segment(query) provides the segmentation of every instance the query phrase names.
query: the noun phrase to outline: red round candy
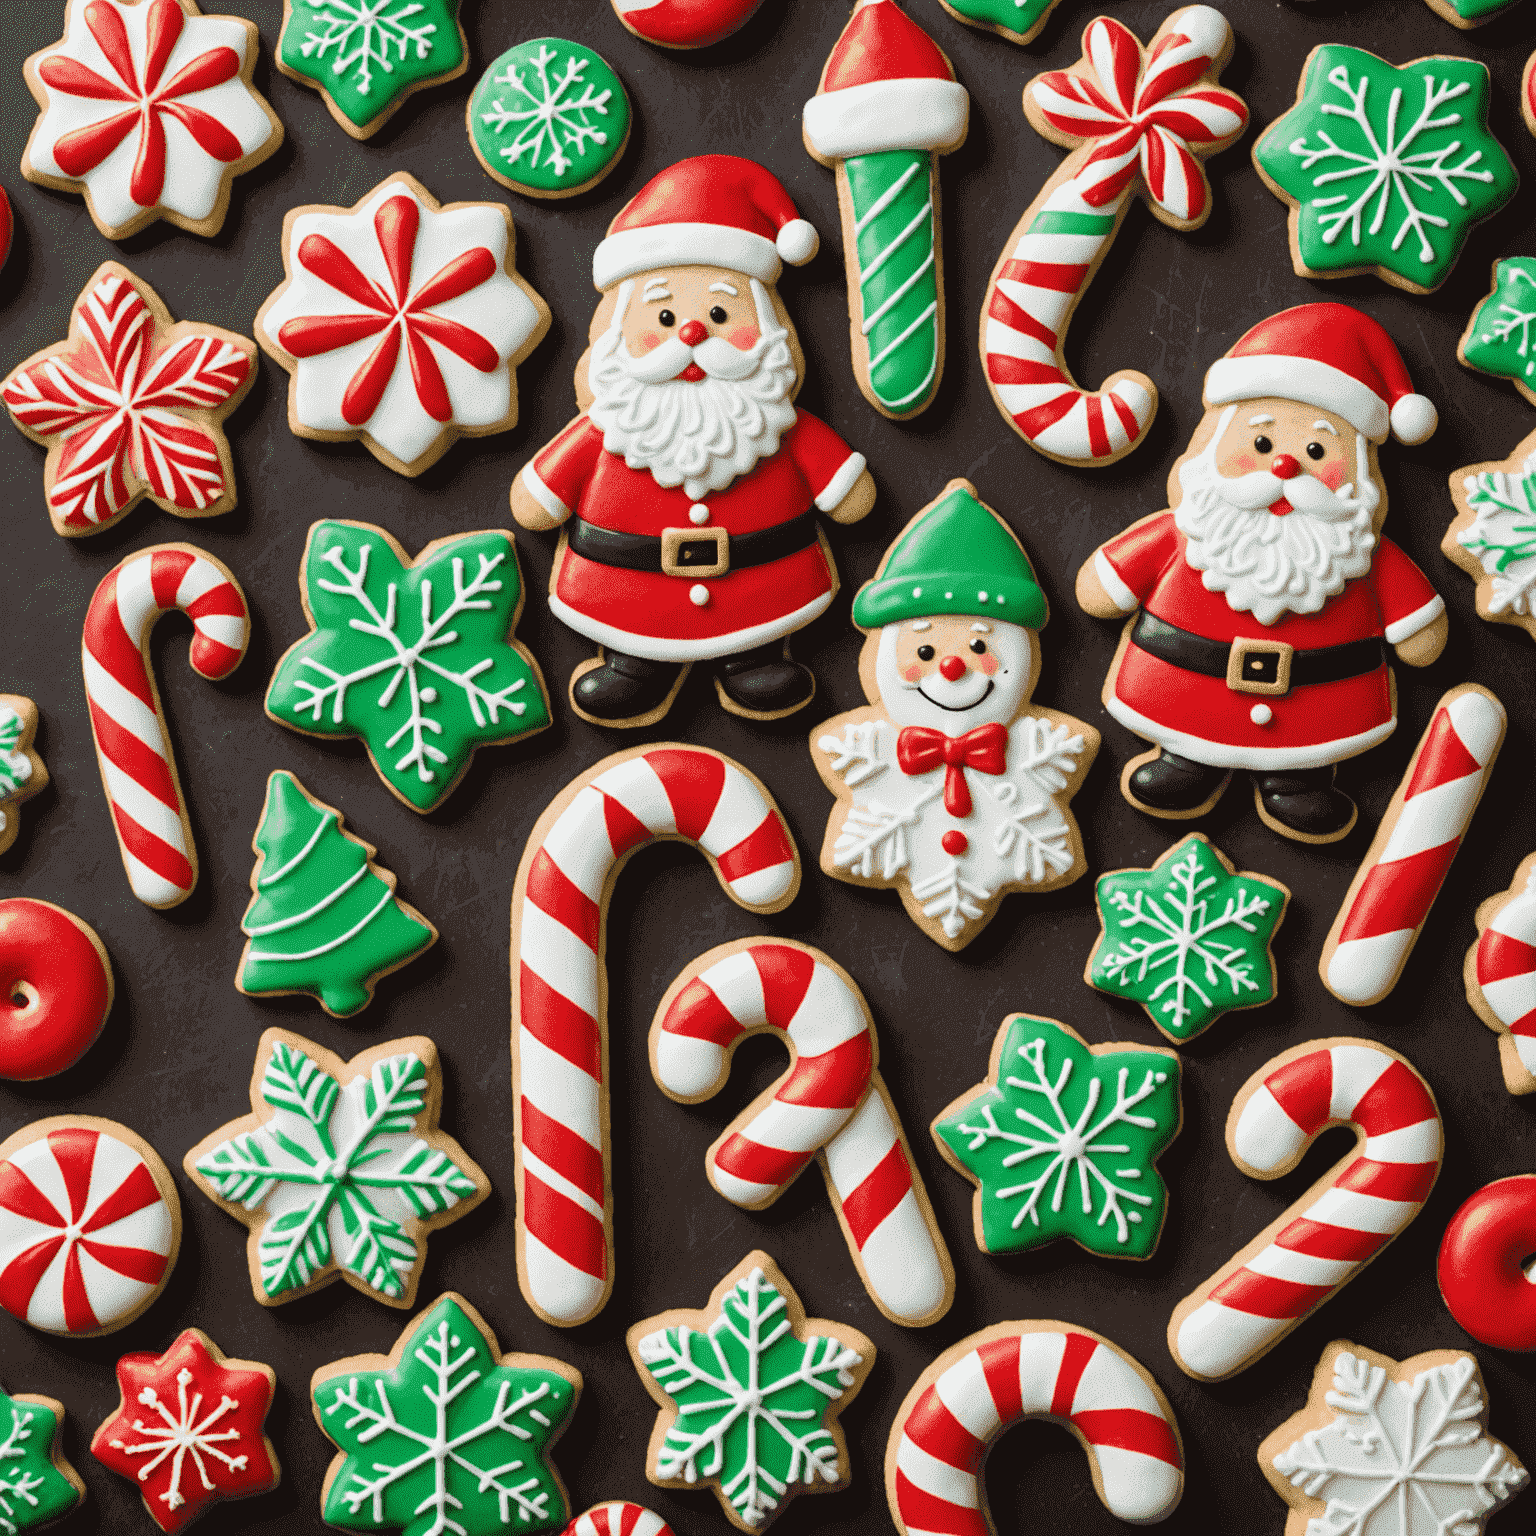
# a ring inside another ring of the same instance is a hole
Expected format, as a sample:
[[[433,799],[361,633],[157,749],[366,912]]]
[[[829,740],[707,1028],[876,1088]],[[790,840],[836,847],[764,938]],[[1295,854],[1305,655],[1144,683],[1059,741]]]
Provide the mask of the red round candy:
[[[1520,1352],[1536,1351],[1536,1285],[1527,1278],[1524,1267],[1536,1254],[1536,1175],[1524,1174],[1493,1181],[1472,1195],[1453,1216],[1442,1239],[1437,1263],[1440,1290],[1453,1317],[1475,1340],[1493,1347]]]
[[[111,967],[96,935],[84,922],[51,903],[27,898],[0,899],[0,1079],[31,1081],[52,1076],[75,1064],[100,1034],[111,1006],[114,991]]]
[[[940,840],[944,852],[953,856],[960,856],[968,850],[968,840],[965,833],[952,829],[945,832]]]

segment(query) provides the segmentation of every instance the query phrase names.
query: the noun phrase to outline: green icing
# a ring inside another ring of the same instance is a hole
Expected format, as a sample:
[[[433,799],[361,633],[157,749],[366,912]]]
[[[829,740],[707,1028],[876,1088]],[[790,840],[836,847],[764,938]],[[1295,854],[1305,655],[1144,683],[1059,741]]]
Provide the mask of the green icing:
[[[944,0],[945,5],[962,19],[973,24],[998,27],[1027,39],[1042,25],[1059,0]]]
[[[1115,1257],[1146,1258],[1155,1250],[1166,1213],[1167,1189],[1154,1163],[1177,1133],[1181,1122],[1180,1065],[1175,1053],[1159,1049],[1093,1051],[1071,1031],[1054,1022],[1017,1013],[1004,1022],[996,1082],[934,1125],[933,1134],[954,1162],[979,1184],[980,1244],[987,1253],[1014,1253],[1069,1237],[1092,1252]]]
[[[1489,18],[1512,5],[1516,0],[1451,0],[1452,9],[1464,20],[1481,20]]]
[[[341,827],[339,812],[313,802],[290,773],[273,773],[255,842],[259,855],[254,894],[240,926],[251,942],[241,966],[240,989],[254,995],[300,991],[315,994],[330,1013],[346,1018],[371,1002],[374,980],[428,948],[436,940],[433,930],[406,912],[369,861],[367,847]]]
[[[1096,237],[1108,237],[1113,233],[1117,214],[1088,214],[1069,211],[1046,209],[1039,214],[1029,227],[1028,233]]]
[[[1457,543],[1480,561],[1487,583],[1479,591],[1480,610],[1492,619],[1508,622],[1530,619],[1536,610],[1536,455],[1526,458],[1520,472],[1484,471],[1464,481],[1467,504],[1474,514],[1473,524],[1457,534]]]
[[[1193,834],[1171,848],[1150,870],[1120,870],[1100,877],[1095,894],[1103,930],[1090,961],[1088,979],[1094,988],[1141,1002],[1155,1026],[1179,1043],[1197,1037],[1224,1012],[1270,1002],[1277,994],[1276,967],[1269,947],[1287,909],[1287,888],[1257,875],[1234,873],[1203,835]]]
[[[852,202],[870,385],[877,400],[894,413],[918,408],[932,391],[937,371],[940,321],[935,219],[932,198],[934,154],[924,150],[897,149],[844,160]]]
[[[480,79],[470,100],[469,119],[471,136],[482,159],[505,179],[534,191],[549,193],[579,188],[603,174],[622,150],[630,127],[631,109],[624,87],[609,65],[591,49],[559,38],[540,38],[518,45],[499,56]]]
[[[570,1511],[547,1453],[576,1405],[576,1387],[559,1372],[541,1365],[502,1365],[494,1344],[451,1297],[445,1296],[411,1324],[393,1370],[349,1372],[322,1380],[312,1393],[323,1431],[346,1455],[328,1485],[322,1516],[331,1525],[353,1531],[401,1530],[407,1536],[427,1536],[449,1530],[467,1536],[562,1531]]]
[[[314,630],[281,658],[267,693],[266,709],[277,721],[317,735],[362,737],[379,774],[413,809],[429,812],[449,793],[478,745],[512,740],[547,726],[551,716],[542,681],[527,655],[510,640],[522,593],[514,546],[506,534],[494,531],[441,539],[407,564],[384,531],[370,525],[325,521],[311,527],[301,579]]]
[[[1499,261],[1495,268],[1495,289],[1480,303],[1472,318],[1461,350],[1466,363],[1489,374],[1530,385],[1536,380],[1536,352],[1533,348],[1532,326],[1536,319],[1536,258],[1515,257]]]
[[[459,0],[289,0],[290,8],[278,44],[278,56],[285,68],[317,84],[349,122],[361,129],[392,108],[412,89],[458,73],[466,59],[458,18]]]
[[[31,773],[30,763],[25,754],[15,750],[21,738],[23,726],[20,715],[8,706],[0,706],[0,801],[13,795],[29,780]],[[0,827],[4,826],[3,813],[0,813]]]
[[[62,1517],[82,1501],[83,1494],[52,1460],[52,1449],[61,1418],[40,1404],[13,1399],[0,1390],[0,1532],[5,1536],[18,1536]]]
[[[1518,173],[1487,127],[1490,75],[1483,64],[1464,59],[1435,56],[1398,68],[1360,49],[1330,44],[1315,50],[1307,68],[1301,100],[1263,135],[1253,153],[1267,178],[1299,209],[1295,241],[1306,269],[1323,277],[1375,266],[1420,289],[1434,289],[1448,277],[1474,224],[1503,208],[1518,188]]]

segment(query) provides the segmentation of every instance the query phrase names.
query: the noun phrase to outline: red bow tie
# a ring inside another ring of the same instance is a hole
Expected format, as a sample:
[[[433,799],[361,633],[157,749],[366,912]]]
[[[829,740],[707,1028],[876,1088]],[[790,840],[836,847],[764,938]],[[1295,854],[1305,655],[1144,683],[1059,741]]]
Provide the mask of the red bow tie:
[[[920,727],[905,727],[898,733],[897,762],[904,775],[915,776],[945,765],[944,805],[949,814],[957,818],[969,817],[974,807],[963,771],[967,767],[993,776],[1004,772],[1008,733],[1004,725],[993,723],[977,728],[959,737],[951,737],[938,730]]]

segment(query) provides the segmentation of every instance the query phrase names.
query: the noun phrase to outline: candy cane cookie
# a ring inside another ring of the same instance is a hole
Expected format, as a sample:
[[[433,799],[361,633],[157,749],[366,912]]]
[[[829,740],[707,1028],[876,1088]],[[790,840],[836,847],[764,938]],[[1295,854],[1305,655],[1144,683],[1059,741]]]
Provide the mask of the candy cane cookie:
[[[1444,1142],[1437,1104],[1427,1082],[1405,1058],[1370,1040],[1334,1038],[1304,1043],[1277,1056],[1251,1077],[1235,1098],[1227,1125],[1228,1152],[1241,1171],[1253,1178],[1275,1179],[1294,1169],[1318,1135],[1333,1126],[1352,1126],[1357,1145],[1287,1210],[1175,1309],[1168,1328],[1169,1349],[1182,1370],[1199,1380],[1221,1380],[1236,1374],[1261,1357],[1368,1264],[1415,1219],[1438,1177]]]
[[[606,907],[622,867],[636,850],[660,838],[689,842],[706,854],[724,890],[740,906],[763,913],[780,911],[799,888],[800,861],[791,833],[768,792],[756,777],[716,751],[666,743],[614,754],[578,777],[544,812],[530,836],[516,879],[511,909],[513,1090],[518,1201],[517,1250],[520,1287],[536,1314],[554,1326],[572,1326],[594,1317],[605,1305],[613,1283],[604,931]]]
[[[617,1501],[595,1506],[572,1520],[562,1536],[674,1536],[672,1529],[659,1515],[637,1504]]]
[[[176,906],[191,894],[198,876],[196,849],[167,732],[167,723],[148,656],[151,633],[159,616],[176,608],[187,614],[195,628],[188,658],[196,672],[214,682],[229,676],[242,660],[251,635],[248,607],[238,582],[223,563],[187,544],[164,544],[140,551],[121,561],[99,584],[86,614],[82,643],[82,666],[100,772],[132,893],[147,905],[162,909]]]
[[[1490,691],[1472,683],[1449,690],[1440,700],[1332,925],[1318,966],[1324,985],[1340,1000],[1360,1007],[1378,1002],[1393,991],[1484,792],[1507,728],[1504,706]]]
[[[1441,1294],[1454,1319],[1478,1342],[1516,1352],[1536,1352],[1536,1287],[1527,1271],[1531,1255],[1536,1252],[1536,1173],[1497,1179],[1478,1190],[1461,1205],[1446,1228],[1438,1253],[1437,1274]]]
[[[1023,1418],[1049,1418],[1070,1429],[1087,1453],[1095,1491],[1110,1514],[1130,1523],[1149,1524],[1163,1520],[1175,1510],[1184,1489],[1182,1442],[1172,1408],[1148,1372],[1113,1342],[1089,1330],[1058,1321],[1005,1322],[973,1334],[938,1357],[907,1395],[892,1427],[886,1455],[886,1488],[892,1518],[901,1536],[995,1536],[980,1476],[992,1440]]]
[[[732,1122],[706,1154],[706,1173],[717,1192],[745,1210],[763,1210],[772,1204],[815,1157],[820,1159],[828,1190],[856,1266],[876,1306],[893,1322],[910,1327],[936,1322],[949,1309],[955,1288],[952,1264],[886,1086],[877,1071],[878,1045],[868,1006],[852,978],[826,955],[799,943],[750,938],[718,947],[689,965],[663,996],[651,1028],[650,1048],[653,1075],[664,1092],[681,1103],[709,1100],[726,1085],[735,1048],[746,1037],[771,1030],[781,1033],[792,1054],[791,1068]]]
[[[1513,1096],[1536,1092],[1536,856],[1534,852],[1521,863],[1507,890],[1481,903],[1475,917],[1479,938],[1467,951],[1464,964],[1464,981],[1469,1004],[1486,1025],[1498,1034],[1504,1085]]]

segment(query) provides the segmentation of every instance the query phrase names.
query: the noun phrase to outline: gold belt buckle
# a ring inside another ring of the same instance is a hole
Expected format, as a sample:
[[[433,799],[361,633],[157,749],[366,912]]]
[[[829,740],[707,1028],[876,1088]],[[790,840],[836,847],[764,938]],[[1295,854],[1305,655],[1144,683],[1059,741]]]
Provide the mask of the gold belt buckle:
[[[729,535],[727,529],[716,527],[665,528],[661,535],[661,570],[664,575],[680,577],[721,577],[730,570]]]
[[[1279,696],[1289,692],[1294,646],[1281,642],[1239,637],[1231,643],[1225,681],[1229,690],[1250,695]]]

